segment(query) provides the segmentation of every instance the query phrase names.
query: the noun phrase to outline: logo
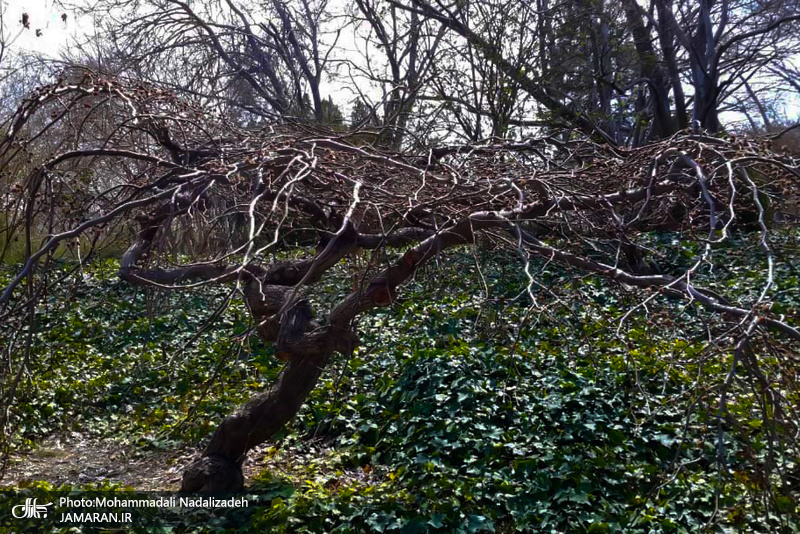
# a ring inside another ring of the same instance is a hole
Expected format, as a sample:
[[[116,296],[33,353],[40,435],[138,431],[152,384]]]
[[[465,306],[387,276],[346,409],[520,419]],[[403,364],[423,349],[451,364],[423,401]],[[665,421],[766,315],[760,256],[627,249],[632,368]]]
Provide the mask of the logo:
[[[22,504],[12,507],[12,515],[16,518],[36,518],[47,517],[47,506],[50,506],[54,503],[49,503],[41,505],[37,504],[37,498],[26,498],[25,504]],[[20,509],[19,516],[17,510]]]

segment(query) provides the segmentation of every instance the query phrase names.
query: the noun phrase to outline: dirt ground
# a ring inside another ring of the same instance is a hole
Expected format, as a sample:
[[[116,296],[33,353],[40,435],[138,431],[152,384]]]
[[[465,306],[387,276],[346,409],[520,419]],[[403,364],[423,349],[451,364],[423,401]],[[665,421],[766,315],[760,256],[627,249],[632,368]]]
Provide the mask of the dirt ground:
[[[199,451],[191,449],[165,451],[138,449],[112,442],[104,442],[87,439],[76,432],[68,436],[52,437],[42,441],[37,449],[21,454],[12,455],[9,468],[0,482],[0,487],[24,486],[34,481],[44,481],[58,485],[68,483],[74,485],[105,482],[118,483],[140,491],[178,491],[183,469]],[[253,450],[242,468],[247,481],[263,467],[263,454],[258,450]]]

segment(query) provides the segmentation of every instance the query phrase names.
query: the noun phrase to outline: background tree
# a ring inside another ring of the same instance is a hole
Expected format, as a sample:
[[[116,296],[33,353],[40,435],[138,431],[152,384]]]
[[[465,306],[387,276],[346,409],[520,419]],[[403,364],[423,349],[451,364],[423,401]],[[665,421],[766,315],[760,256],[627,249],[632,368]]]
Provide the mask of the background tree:
[[[682,82],[677,75],[686,64],[691,74],[687,80],[694,90],[692,118],[711,131],[719,131],[718,109],[729,95],[743,87],[737,79],[752,77],[766,65],[796,53],[797,43],[785,33],[799,20],[795,14],[787,14],[785,3],[753,6],[749,4],[705,3],[696,10],[690,5],[656,2],[645,8],[634,2],[623,3],[624,17],[616,17],[612,7],[566,3],[549,6],[548,22],[537,23],[539,34],[548,37],[538,45],[547,58],[537,66],[527,57],[524,69],[519,69],[497,43],[491,42],[478,26],[472,27],[460,8],[419,0],[413,0],[407,5],[397,1],[393,4],[437,21],[467,41],[555,118],[579,125],[584,130],[612,142],[615,136],[594,119],[590,110],[609,110],[609,87],[613,89],[614,98],[631,99],[630,90],[638,92],[634,109],[649,132],[644,138],[632,133],[627,142],[638,145],[648,138],[664,138],[684,124],[687,106]],[[573,61],[585,61],[585,68],[570,70],[579,74],[571,82],[554,67],[555,50],[572,50],[578,42],[587,43],[588,50]],[[562,33],[553,30],[552,21],[563,17]],[[583,72],[591,72],[593,81],[589,83],[579,81]],[[635,55],[626,57],[624,43],[634,46]],[[618,78],[611,84],[608,69],[615,70]],[[629,69],[614,64],[613,57],[623,64],[628,60]],[[530,20],[537,20],[535,10]],[[619,34],[623,40],[611,39]]]
[[[504,139],[509,136],[510,125],[536,125],[542,122],[520,120],[525,110],[530,111],[529,101],[521,95],[518,81],[505,74],[470,43],[451,36],[445,40],[446,46],[436,64],[428,99],[442,103],[443,114],[436,114],[432,120],[446,122],[456,121],[464,140],[477,141],[488,138]],[[518,71],[533,63],[535,53],[536,35],[528,30],[534,21],[525,7],[512,2],[467,2],[461,6],[458,15],[463,24],[476,28],[491,46],[503,53]]]
[[[361,98],[356,98],[353,104],[350,116],[350,127],[357,130],[366,127],[377,127],[379,124],[378,118],[375,113],[375,111],[366,101]]]
[[[324,76],[338,33],[338,28],[326,29],[330,22],[326,1],[269,2],[258,6],[244,6],[232,1],[221,4],[210,2],[188,3],[177,0],[154,0],[143,3],[123,1],[102,2],[96,6],[104,27],[103,37],[111,48],[102,54],[125,67],[120,73],[167,86],[215,105],[233,106],[255,116],[264,118],[313,116],[318,123],[324,120],[322,85]]]
[[[360,51],[344,62],[353,80],[362,80],[375,92],[371,95],[358,88],[357,102],[364,104],[370,102],[374,110],[372,114],[380,124],[380,134],[377,142],[396,151],[401,149],[414,116],[415,106],[420,94],[428,83],[432,67],[438,56],[438,51],[444,31],[427,24],[414,13],[407,12],[380,0],[356,0],[349,11],[354,37]]]

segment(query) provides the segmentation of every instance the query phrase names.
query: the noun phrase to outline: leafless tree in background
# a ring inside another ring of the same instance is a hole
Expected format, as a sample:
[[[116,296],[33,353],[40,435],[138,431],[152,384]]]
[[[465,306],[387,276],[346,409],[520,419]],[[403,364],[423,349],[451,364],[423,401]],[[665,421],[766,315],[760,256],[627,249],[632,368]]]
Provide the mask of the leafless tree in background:
[[[164,85],[226,110],[236,109],[260,120],[273,120],[278,117],[323,120],[323,97],[320,87],[337,40],[338,29],[327,30],[329,15],[326,0],[273,1],[258,5],[244,5],[232,0],[224,2],[184,2],[180,0],[155,0],[150,2],[120,1],[100,2],[92,12],[102,21],[101,38],[105,41],[102,53],[106,61],[117,66],[113,72]]]
[[[663,138],[688,125],[688,105],[684,85],[692,87],[693,120],[713,133],[720,129],[719,110],[729,95],[743,88],[742,79],[749,79],[797,53],[799,44],[794,36],[799,18],[793,10],[791,2],[758,3],[734,2],[673,3],[659,0],[642,7],[638,2],[622,2],[623,13],[616,13],[610,4],[559,3],[520,7],[520,13],[531,12],[528,20],[546,19],[537,23],[540,52],[537,62],[526,56],[522,68],[473,21],[467,20],[461,6],[423,0],[411,0],[407,4],[392,0],[392,4],[437,21],[467,41],[555,118],[576,124],[586,132],[613,142],[625,141],[636,146],[653,139]],[[635,121],[623,139],[613,130],[614,106],[627,121],[632,114],[620,106],[619,99],[633,100]],[[575,51],[577,43],[585,43],[585,52],[559,59],[559,50]],[[629,44],[633,45],[635,55],[625,51]],[[586,74],[591,72],[591,80],[580,81]]]
[[[363,42],[363,54],[355,61],[349,60],[347,66],[361,77],[380,88],[381,100],[374,106],[382,108],[380,119],[380,137],[378,142],[396,151],[401,149],[419,95],[429,81],[433,62],[438,58],[438,51],[444,31],[433,28],[414,13],[409,13],[383,2],[372,0],[356,0],[351,15],[357,41]],[[360,94],[361,101],[366,101],[366,95]]]

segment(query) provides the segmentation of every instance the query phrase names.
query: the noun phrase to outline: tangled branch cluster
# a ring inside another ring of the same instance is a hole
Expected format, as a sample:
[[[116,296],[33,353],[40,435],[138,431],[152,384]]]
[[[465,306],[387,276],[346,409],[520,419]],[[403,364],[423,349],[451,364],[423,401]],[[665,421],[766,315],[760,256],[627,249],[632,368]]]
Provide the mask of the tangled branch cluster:
[[[600,144],[572,131],[551,132],[523,143],[492,142],[435,147],[417,152],[393,153],[371,145],[368,133],[327,131],[291,123],[246,132],[162,90],[82,71],[68,75],[30,96],[6,125],[0,144],[2,208],[7,218],[1,231],[4,257],[14,242],[24,245],[24,264],[0,295],[0,320],[21,322],[54,280],[38,274],[72,242],[89,243],[88,255],[115,236],[127,245],[120,259],[120,278],[137,285],[173,290],[205,284],[235,283],[248,303],[260,337],[276,344],[278,356],[290,362],[275,388],[254,398],[219,428],[204,455],[230,471],[249,449],[275,433],[297,410],[334,351],[349,352],[358,344],[355,318],[373,308],[393,304],[403,283],[446,249],[490,241],[519,251],[532,285],[536,282],[530,268],[533,256],[607,278],[641,292],[643,303],[659,294],[697,303],[729,320],[737,358],[744,358],[751,335],[764,328],[800,342],[796,319],[771,313],[768,306],[775,273],[769,235],[777,218],[795,215],[800,175],[797,160],[772,150],[768,142],[707,135],[699,131],[684,131],[658,143],[631,150]],[[743,227],[760,233],[767,270],[765,285],[756,301],[741,302],[696,284],[696,272],[714,262],[714,249]],[[324,317],[315,315],[306,297],[316,281],[341,260],[359,249],[373,250],[369,266],[343,299]],[[640,237],[655,228],[676,231],[697,240],[700,252],[687,270],[666,272]],[[209,489],[209,466],[184,478],[184,489]],[[294,245],[306,255],[290,260],[275,260],[274,250]],[[315,241],[317,251],[301,246]]]

